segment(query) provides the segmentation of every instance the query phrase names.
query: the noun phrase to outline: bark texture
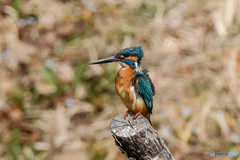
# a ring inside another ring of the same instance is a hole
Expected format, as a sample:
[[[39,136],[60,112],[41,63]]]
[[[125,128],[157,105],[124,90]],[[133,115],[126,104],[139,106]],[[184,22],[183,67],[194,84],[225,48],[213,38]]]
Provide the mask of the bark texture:
[[[116,146],[131,160],[174,160],[174,158],[171,153],[168,149],[163,140],[160,139],[156,130],[152,127],[147,119],[141,115],[138,116],[137,119],[133,119],[134,114],[130,113],[126,118],[125,120],[124,118],[124,114],[120,114],[113,119],[110,124],[110,128],[113,134],[114,140],[115,138]]]

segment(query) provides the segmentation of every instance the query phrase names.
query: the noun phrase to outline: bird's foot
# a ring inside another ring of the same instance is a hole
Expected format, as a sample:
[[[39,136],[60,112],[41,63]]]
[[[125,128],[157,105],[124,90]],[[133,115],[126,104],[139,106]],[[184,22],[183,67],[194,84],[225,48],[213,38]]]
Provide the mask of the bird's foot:
[[[125,119],[130,112],[129,110],[125,113],[124,118]]]
[[[133,118],[134,119],[136,119],[141,113],[142,112],[138,112]]]

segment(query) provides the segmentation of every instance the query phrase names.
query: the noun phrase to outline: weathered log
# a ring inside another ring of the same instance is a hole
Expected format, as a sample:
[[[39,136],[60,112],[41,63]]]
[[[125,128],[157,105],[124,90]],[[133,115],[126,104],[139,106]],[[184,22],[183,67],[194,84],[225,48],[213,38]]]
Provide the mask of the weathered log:
[[[174,160],[174,158],[169,150],[165,144],[164,141],[160,139],[156,130],[152,127],[147,119],[141,115],[138,116],[137,119],[133,119],[134,114],[130,113],[124,120],[124,114],[120,114],[114,118],[113,119],[110,124],[110,128],[113,134],[113,136],[115,140],[116,145],[122,152],[124,154],[131,160]]]

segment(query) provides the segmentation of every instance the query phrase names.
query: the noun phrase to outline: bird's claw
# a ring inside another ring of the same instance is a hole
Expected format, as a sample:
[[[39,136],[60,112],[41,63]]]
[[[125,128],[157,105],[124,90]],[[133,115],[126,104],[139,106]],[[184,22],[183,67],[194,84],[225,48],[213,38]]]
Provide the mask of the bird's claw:
[[[141,113],[142,112],[138,112],[133,118],[134,119],[136,119]]]
[[[125,113],[124,118],[125,119],[130,112],[129,110]]]

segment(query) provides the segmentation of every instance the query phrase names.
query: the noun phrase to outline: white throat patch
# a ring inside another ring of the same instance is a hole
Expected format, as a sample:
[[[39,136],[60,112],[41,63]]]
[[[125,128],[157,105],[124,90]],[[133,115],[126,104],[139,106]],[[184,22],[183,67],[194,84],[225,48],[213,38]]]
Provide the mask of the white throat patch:
[[[141,71],[141,65],[139,65],[139,67],[137,62],[135,62],[135,70],[137,71]],[[126,63],[120,62],[118,63],[120,64],[122,68],[124,68],[128,66]]]
[[[119,62],[122,68],[124,68],[128,66],[128,65],[122,62]]]

